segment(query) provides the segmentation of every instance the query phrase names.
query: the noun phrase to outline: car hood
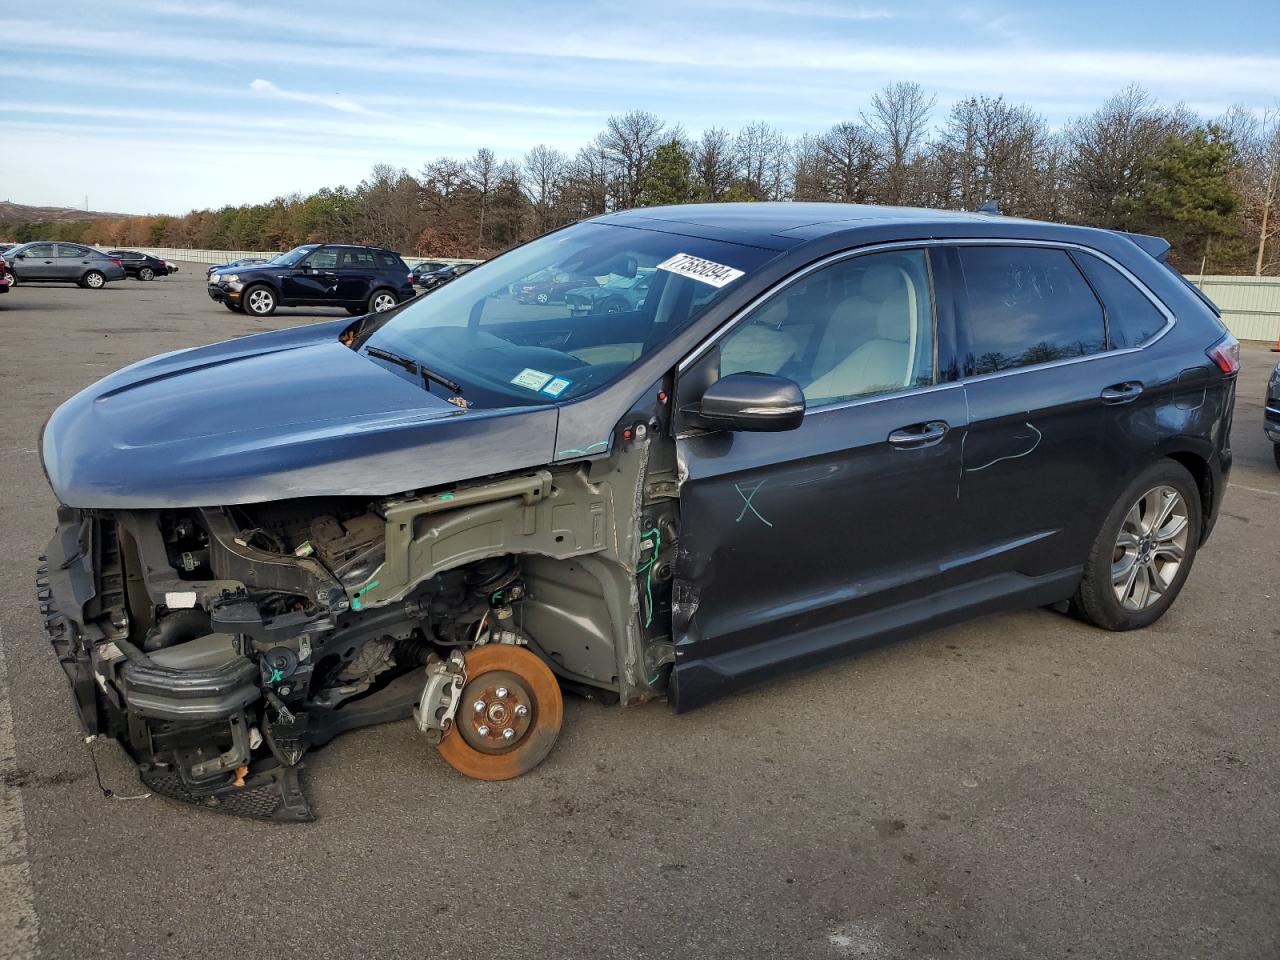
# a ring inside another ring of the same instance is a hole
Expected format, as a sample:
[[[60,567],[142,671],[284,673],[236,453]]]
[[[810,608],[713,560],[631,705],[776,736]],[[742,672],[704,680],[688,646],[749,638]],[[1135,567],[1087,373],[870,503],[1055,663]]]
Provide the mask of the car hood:
[[[337,336],[351,322],[345,319],[249,337],[159,356],[119,370],[63,403],[46,423],[41,443],[46,475],[61,503],[84,508],[145,508],[218,505],[324,495],[386,495],[544,463],[553,457],[557,414],[554,406],[463,411],[392,370],[339,344]]]

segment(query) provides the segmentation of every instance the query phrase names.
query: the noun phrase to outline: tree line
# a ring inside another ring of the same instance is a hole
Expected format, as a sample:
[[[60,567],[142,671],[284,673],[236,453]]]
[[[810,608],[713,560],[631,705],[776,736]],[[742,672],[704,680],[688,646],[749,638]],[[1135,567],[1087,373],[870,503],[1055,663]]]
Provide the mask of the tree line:
[[[1208,122],[1180,105],[1164,106],[1139,86],[1129,86],[1056,131],[1031,106],[984,94],[963,98],[940,115],[935,97],[914,82],[895,82],[878,91],[858,114],[821,132],[790,137],[768,122],[753,122],[736,131],[711,126],[697,137],[645,110],[610,116],[602,132],[572,155],[540,144],[518,159],[501,159],[485,147],[466,160],[440,156],[415,172],[379,163],[357,187],[340,186],[255,204],[194,211],[181,216],[145,216],[66,223],[0,225],[0,231],[20,239],[66,239],[110,246],[153,246],[272,250],[320,240],[380,244],[421,256],[487,257],[556,227],[608,211],[659,204],[735,201],[840,201],[974,210],[994,197],[1005,214],[1164,235],[1173,245],[1173,261],[1186,272],[1280,274],[1276,210],[1280,187],[1280,109],[1259,115],[1238,107]]]

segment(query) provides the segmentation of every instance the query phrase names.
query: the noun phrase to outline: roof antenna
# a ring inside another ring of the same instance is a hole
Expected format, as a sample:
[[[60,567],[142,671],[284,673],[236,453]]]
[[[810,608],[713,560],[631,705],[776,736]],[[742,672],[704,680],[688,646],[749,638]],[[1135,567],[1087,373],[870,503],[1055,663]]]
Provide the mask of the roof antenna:
[[[980,207],[977,212],[992,215],[1003,215],[998,200],[993,197],[985,201]]]

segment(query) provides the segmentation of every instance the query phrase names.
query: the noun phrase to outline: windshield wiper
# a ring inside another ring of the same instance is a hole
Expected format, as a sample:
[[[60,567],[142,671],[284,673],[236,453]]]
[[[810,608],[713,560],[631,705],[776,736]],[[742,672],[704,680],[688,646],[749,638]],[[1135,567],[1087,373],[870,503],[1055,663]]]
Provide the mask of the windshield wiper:
[[[460,384],[436,372],[429,369],[424,365],[420,365],[419,369],[425,385],[429,386],[430,382],[435,381],[451,391],[455,394],[459,395],[463,393],[463,386]]]
[[[364,349],[367,355],[395,364],[414,374],[418,373],[418,365],[410,358],[373,346],[369,346]]]
[[[424,387],[428,387],[433,380],[456,394],[463,394],[463,388],[460,384],[416,362],[409,358],[378,347],[370,346],[365,348],[366,354],[402,367],[411,373],[420,373],[424,382]]]

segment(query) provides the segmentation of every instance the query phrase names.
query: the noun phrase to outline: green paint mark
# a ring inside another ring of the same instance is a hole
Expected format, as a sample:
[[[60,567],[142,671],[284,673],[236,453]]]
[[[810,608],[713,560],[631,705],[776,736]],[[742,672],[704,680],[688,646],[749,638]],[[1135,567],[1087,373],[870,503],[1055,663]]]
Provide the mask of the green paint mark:
[[[352,596],[352,609],[357,611],[361,609],[362,605],[360,597],[368,591],[379,585],[380,581],[374,580],[357,590]]]
[[[270,682],[274,684],[280,682],[284,676],[283,671],[279,669],[273,668]]]
[[[451,492],[447,492],[438,495],[437,499],[442,501],[446,501],[455,499],[455,494]]]

